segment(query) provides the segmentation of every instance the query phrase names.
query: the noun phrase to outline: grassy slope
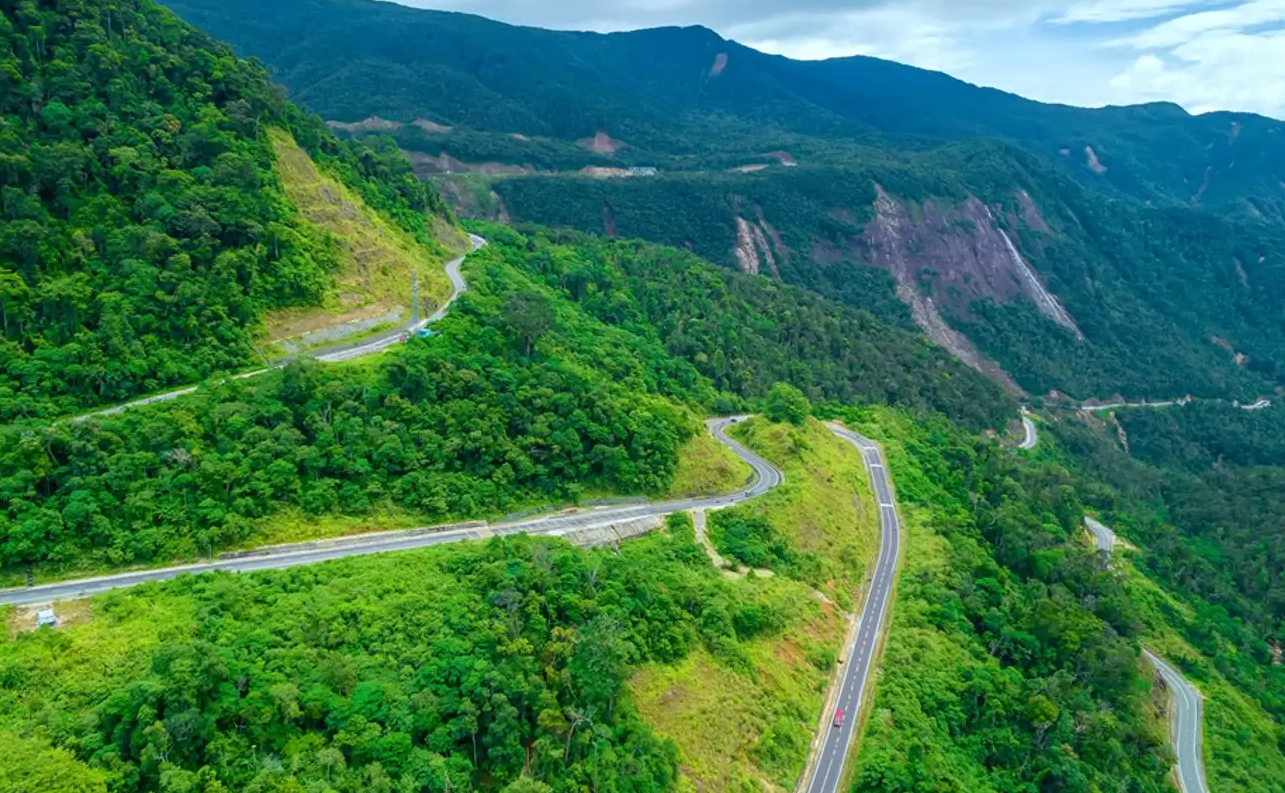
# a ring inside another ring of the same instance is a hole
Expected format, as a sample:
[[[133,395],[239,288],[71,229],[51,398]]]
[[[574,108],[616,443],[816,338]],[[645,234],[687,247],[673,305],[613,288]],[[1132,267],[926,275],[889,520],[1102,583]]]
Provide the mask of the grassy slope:
[[[847,610],[862,582],[878,543],[878,517],[866,472],[857,451],[814,420],[802,428],[755,419],[733,430],[732,435],[776,464],[785,474],[785,483],[765,496],[740,508],[767,518],[789,541],[794,550],[821,558],[828,595]]]
[[[363,200],[334,177],[319,170],[288,133],[274,128],[269,135],[277,159],[276,169],[289,201],[297,208],[303,222],[320,235],[330,237],[338,247],[343,268],[336,276],[337,283],[323,306],[313,309],[295,309],[276,312],[265,319],[270,341],[276,341],[319,328],[399,310],[405,312],[410,302],[411,271],[418,268],[422,308],[427,314],[450,295],[451,286],[442,265],[457,253],[446,246],[461,249],[465,246],[457,230],[444,227],[434,229],[438,239],[447,243],[427,249],[368,207]]]
[[[674,741],[680,751],[685,782],[702,791],[791,789],[803,768],[839,648],[848,625],[837,610],[850,608],[876,544],[877,520],[866,476],[857,453],[814,421],[801,428],[755,419],[735,429],[735,436],[784,470],[786,482],[766,496],[738,508],[765,515],[796,551],[818,555],[834,589],[826,595],[837,605],[823,602],[809,586],[777,576],[769,580],[751,576],[732,585],[794,599],[801,606],[780,636],[750,642],[748,666],[729,663],[701,651],[674,665],[650,665],[640,670],[630,683],[635,702],[657,733]]]
[[[707,433],[702,431],[691,439],[681,451],[672,484],[665,496],[676,499],[702,495],[729,493],[736,490],[745,484],[752,475],[752,469],[725,446],[720,443]]]

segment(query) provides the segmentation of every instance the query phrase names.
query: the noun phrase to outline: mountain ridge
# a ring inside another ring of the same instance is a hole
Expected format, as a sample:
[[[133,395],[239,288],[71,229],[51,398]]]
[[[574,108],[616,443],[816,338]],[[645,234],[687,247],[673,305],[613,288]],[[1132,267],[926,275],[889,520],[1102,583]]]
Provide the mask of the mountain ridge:
[[[1143,201],[1202,205],[1278,219],[1285,218],[1279,163],[1285,162],[1285,123],[1259,115],[1224,112],[1196,115],[1163,103],[1089,109],[1036,102],[999,89],[976,86],[948,75],[863,55],[806,62],[760,52],[703,27],[668,27],[604,34],[514,26],[476,16],[358,0],[283,0],[270,10],[238,11],[240,3],[209,0],[172,0],[169,5],[190,21],[267,63],[298,100],[327,119],[350,122],[376,115],[408,123],[418,118],[495,135],[546,135],[569,142],[604,132],[655,160],[700,157],[739,141],[742,146],[779,134],[796,134],[904,148],[980,136],[1010,139],[1039,154],[1045,162],[1091,186]]]

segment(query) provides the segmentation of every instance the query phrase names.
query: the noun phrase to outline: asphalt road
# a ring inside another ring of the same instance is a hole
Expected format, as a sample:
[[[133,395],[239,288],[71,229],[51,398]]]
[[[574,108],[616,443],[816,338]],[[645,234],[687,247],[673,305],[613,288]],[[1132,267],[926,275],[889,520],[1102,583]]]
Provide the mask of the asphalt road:
[[[853,642],[844,655],[844,671],[836,704],[846,715],[841,727],[833,727],[833,713],[828,713],[823,729],[829,730],[818,754],[807,793],[837,793],[867,687],[891,597],[900,551],[900,526],[886,464],[877,445],[868,439],[837,424],[831,423],[827,425],[835,434],[858,448],[873,485],[879,508],[881,531],[881,546]]]
[[[1157,669],[1165,681],[1176,707],[1171,720],[1171,742],[1178,761],[1179,780],[1182,793],[1209,793],[1204,774],[1202,751],[1202,711],[1200,694],[1177,670],[1151,651],[1143,648],[1144,655]],[[1098,551],[1112,554],[1118,537],[1111,529],[1093,518],[1086,516],[1084,520],[1085,525],[1095,538]]]
[[[1038,443],[1038,433],[1037,428],[1034,422],[1027,414],[1023,413],[1021,417],[1025,436],[1018,448],[1022,450],[1031,450],[1035,449]]]
[[[782,473],[763,458],[726,436],[726,428],[748,417],[739,416],[706,421],[709,432],[751,467],[754,473],[743,489],[728,495],[654,503],[647,502],[608,506],[447,531],[383,537],[377,535],[329,547],[289,548],[196,564],[118,574],[24,588],[0,590],[0,604],[24,605],[85,597],[105,591],[172,579],[183,573],[200,573],[213,571],[246,572],[294,567],[348,557],[414,549],[455,542],[524,533],[536,535],[560,536],[570,532],[601,527],[641,518],[662,516],[692,509],[720,509],[761,495],[784,481]]]
[[[438,321],[445,316],[451,305],[468,287],[461,274],[460,270],[465,257],[460,257],[447,263],[444,267],[453,287],[452,295],[428,318],[415,322],[410,320],[391,330],[359,341],[329,346],[300,354],[325,362],[340,362],[379,352],[400,342],[402,334],[414,334],[427,325]],[[136,400],[109,408],[81,415],[70,419],[76,422],[84,421],[92,417],[116,414],[131,408],[169,401],[191,394],[199,389],[196,385]],[[288,356],[274,361],[269,367],[236,375],[231,379],[244,379],[259,376],[300,356]],[[487,244],[482,237],[469,234],[474,251]]]
[[[1104,551],[1109,554],[1113,553],[1116,537],[1115,533],[1109,528],[1091,517],[1086,516],[1084,519],[1084,524],[1093,535],[1096,541],[1098,551]]]
[[[1209,793],[1204,773],[1202,749],[1202,713],[1201,694],[1177,670],[1151,651],[1144,648],[1144,655],[1156,668],[1166,683],[1176,707],[1171,722],[1171,741],[1177,760],[1179,783],[1182,793]]]

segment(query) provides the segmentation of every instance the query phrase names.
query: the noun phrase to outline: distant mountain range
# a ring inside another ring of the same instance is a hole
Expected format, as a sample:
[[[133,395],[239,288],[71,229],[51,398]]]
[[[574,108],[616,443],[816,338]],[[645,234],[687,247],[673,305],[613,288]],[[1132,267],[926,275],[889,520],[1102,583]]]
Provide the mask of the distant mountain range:
[[[1145,200],[1234,208],[1280,218],[1285,210],[1285,123],[1250,114],[1216,113],[1193,117],[1174,104],[1155,104],[1092,110],[1034,102],[1009,93],[977,87],[945,75],[865,56],[805,62],[762,53],[724,39],[706,28],[666,28],[614,34],[571,33],[512,26],[471,15],[421,10],[369,0],[281,0],[267,4],[241,0],[170,0],[169,7],[244,54],[262,59],[297,100],[327,119],[352,122],[376,115],[404,123],[419,119],[478,131],[577,141],[602,133],[631,147],[661,154],[697,156],[728,145],[788,133],[839,140],[915,146],[981,137],[1000,138],[1022,146],[1083,181]]]
[[[464,215],[577,228],[610,236],[641,237],[691,249],[714,262],[802,285],[923,332],[1016,393],[1155,398],[1191,394],[1251,398],[1285,385],[1285,124],[1261,116],[1227,113],[1192,116],[1171,103],[1090,110],[1043,104],[932,72],[863,56],[808,63],[760,53],[702,28],[668,28],[613,34],[555,32],[365,0],[284,0],[266,5],[239,0],[170,0],[178,14],[266,65],[297,100],[351,136],[391,135]]]

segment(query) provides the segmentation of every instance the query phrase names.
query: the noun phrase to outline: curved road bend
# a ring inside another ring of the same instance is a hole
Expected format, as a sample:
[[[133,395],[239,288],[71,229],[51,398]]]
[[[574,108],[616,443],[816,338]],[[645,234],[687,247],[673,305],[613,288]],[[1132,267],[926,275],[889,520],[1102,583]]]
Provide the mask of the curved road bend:
[[[1145,647],[1143,654],[1162,676],[1176,706],[1171,722],[1171,742],[1178,762],[1179,782],[1182,793],[1209,793],[1204,774],[1202,750],[1202,710],[1200,693],[1176,669]],[[1116,534],[1108,527],[1091,517],[1086,516],[1083,522],[1095,538],[1097,550],[1109,555],[1113,552],[1117,539]]]
[[[1023,450],[1031,450],[1035,449],[1038,443],[1038,433],[1037,428],[1033,420],[1023,411],[1021,418],[1025,436],[1017,448]]]
[[[693,509],[720,509],[762,495],[784,481],[782,473],[770,463],[727,436],[726,428],[748,417],[738,416],[706,421],[710,433],[752,468],[753,476],[743,489],[728,495],[655,503],[635,503],[525,519],[475,528],[459,529],[409,536],[381,537],[375,534],[367,540],[338,547],[314,548],[261,554],[188,565],[118,574],[31,587],[0,590],[0,604],[22,605],[80,598],[110,590],[135,586],[146,582],[169,580],[183,573],[200,573],[212,571],[243,572],[286,568],[317,563],[345,557],[414,549],[467,540],[480,540],[491,536],[524,533],[535,535],[561,536],[570,532],[601,527],[642,518],[657,517]]]
[[[900,525],[886,465],[878,446],[870,440],[838,424],[828,422],[829,429],[842,439],[857,447],[872,482],[879,507],[881,530],[881,546],[853,642],[846,652],[845,667],[836,706],[843,709],[845,716],[842,726],[833,727],[833,715],[827,712],[823,728],[828,731],[815,761],[807,793],[837,793],[842,780],[844,767],[856,727],[890,600],[900,552]]]
[[[334,345],[303,353],[303,357],[310,357],[323,362],[339,362],[382,351],[399,342],[403,334],[414,334],[424,327],[443,318],[451,305],[468,287],[460,272],[465,255],[446,263],[445,270],[452,284],[452,293],[444,303],[429,317],[418,322],[409,320],[396,328],[358,342]],[[117,414],[131,408],[154,404],[173,400],[197,391],[199,386],[190,386],[177,390],[143,398],[105,409],[77,416],[69,419],[74,422],[82,422],[92,417]],[[244,379],[258,376],[287,363],[299,356],[289,356],[272,361],[269,367],[235,375],[230,379]],[[476,235],[469,234],[474,251],[486,245],[486,240]]]
[[[1182,793],[1209,793],[1204,771],[1202,749],[1202,713],[1201,694],[1177,670],[1151,651],[1144,648],[1144,655],[1162,676],[1176,706],[1174,715],[1171,721],[1171,741],[1177,760],[1179,785]]]
[[[1084,524],[1094,537],[1096,542],[1096,547],[1098,551],[1105,551],[1108,555],[1112,553],[1117,539],[1115,533],[1108,527],[1091,517],[1086,516],[1084,519]]]

